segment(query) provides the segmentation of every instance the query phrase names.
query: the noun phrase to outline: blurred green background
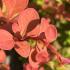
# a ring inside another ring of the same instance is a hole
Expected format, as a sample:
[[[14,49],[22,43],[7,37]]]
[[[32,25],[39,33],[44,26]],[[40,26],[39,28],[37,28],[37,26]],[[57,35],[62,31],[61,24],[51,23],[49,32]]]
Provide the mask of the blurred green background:
[[[29,5],[30,7],[34,7],[38,12],[41,17],[45,17],[51,20],[51,23],[55,25],[57,28],[58,33],[58,37],[56,41],[53,42],[53,43],[58,50],[58,52],[59,52],[65,57],[66,57],[70,58],[70,0],[30,0],[30,4]],[[70,65],[68,64],[62,66],[56,65],[59,63],[57,61],[53,59],[54,60],[50,61],[47,65],[46,63],[44,67],[45,67],[45,70],[70,70]]]

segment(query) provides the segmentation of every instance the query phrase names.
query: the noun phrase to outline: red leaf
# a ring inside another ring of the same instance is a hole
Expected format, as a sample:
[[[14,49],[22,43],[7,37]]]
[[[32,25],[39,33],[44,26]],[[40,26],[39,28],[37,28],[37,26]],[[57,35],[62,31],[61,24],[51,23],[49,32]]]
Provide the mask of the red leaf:
[[[61,64],[70,64],[70,58],[66,58],[61,55],[61,54],[57,52],[56,57],[56,58],[60,63]]]
[[[3,17],[3,14],[0,8],[0,17]]]
[[[38,68],[39,66],[39,62],[33,61],[32,59],[32,55],[35,50],[36,49],[32,49],[29,56],[29,61],[30,65],[34,68]]]
[[[12,24],[12,29],[14,33],[19,32],[20,32],[20,30],[19,26],[16,22]]]
[[[21,42],[16,42],[16,45],[18,45],[14,48],[17,53],[23,57],[27,58],[29,56],[30,50],[30,45],[25,41]]]
[[[32,21],[40,18],[39,17],[39,16],[35,9],[31,8],[29,8],[27,9],[22,12],[21,13],[18,19],[18,23],[21,30],[21,36],[24,36],[26,32],[28,24]]]
[[[48,62],[49,59],[47,50],[45,51],[44,50],[40,51],[38,54],[37,52],[36,59],[39,63],[44,63]]]
[[[6,11],[3,13],[6,13],[8,19],[10,16],[11,16],[14,10],[16,3],[16,1],[14,0],[10,1],[12,0],[3,0],[3,5],[4,3],[6,7]]]
[[[6,55],[4,51],[2,50],[0,50],[0,63],[4,62],[6,58]]]
[[[45,31],[48,26],[49,26],[49,22],[48,19],[42,18],[41,21],[40,29],[40,33]]]
[[[29,64],[24,64],[23,66],[24,70],[38,70],[38,68],[34,68]]]
[[[14,46],[14,42],[13,37],[8,31],[1,29],[0,30],[0,48],[4,50],[9,50],[13,48]]]
[[[48,42],[52,42],[52,41],[56,40],[57,36],[57,31],[55,26],[50,24],[46,29],[45,31],[45,35]]]
[[[27,36],[34,37],[35,37],[39,36],[40,32],[40,24],[38,23],[32,23],[32,25],[31,23],[29,27],[28,25],[27,32]],[[30,29],[31,29],[31,30],[30,31]]]
[[[43,32],[45,33],[46,40],[49,42],[50,42],[54,41],[57,37],[57,30],[55,26],[51,24],[49,24],[49,20],[48,20],[44,18],[41,19],[41,20],[40,33]]]
[[[15,6],[16,12],[19,12],[23,10],[27,7],[29,0],[17,0],[19,1],[16,0],[16,8]]]
[[[3,0],[4,5],[5,4],[7,11],[5,13],[7,12],[7,17],[11,18],[11,17],[17,13],[18,13],[22,10],[23,10],[27,7],[29,0],[17,0],[19,1],[15,0],[10,1],[12,0]]]
[[[45,49],[46,51],[47,49],[46,50],[45,45],[42,41],[38,41],[37,44],[36,51],[39,52],[43,50],[45,47]]]
[[[70,64],[70,58],[66,58],[62,57],[62,60],[64,64]]]

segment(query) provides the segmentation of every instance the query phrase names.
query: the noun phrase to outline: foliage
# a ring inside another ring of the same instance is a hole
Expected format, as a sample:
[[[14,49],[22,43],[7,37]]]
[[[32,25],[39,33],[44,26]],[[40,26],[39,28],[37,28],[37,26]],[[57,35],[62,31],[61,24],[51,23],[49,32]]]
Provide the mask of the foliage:
[[[69,70],[70,68],[70,34],[70,0],[18,0],[18,3],[17,0],[0,0],[0,69],[3,70],[10,70],[10,67],[13,70],[32,70]],[[19,67],[16,67],[17,66]]]

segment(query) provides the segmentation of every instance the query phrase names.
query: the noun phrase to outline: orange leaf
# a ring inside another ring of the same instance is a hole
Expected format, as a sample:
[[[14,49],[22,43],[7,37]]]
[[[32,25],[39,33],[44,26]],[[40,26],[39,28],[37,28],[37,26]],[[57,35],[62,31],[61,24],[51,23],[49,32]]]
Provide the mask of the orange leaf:
[[[18,45],[14,48],[17,53],[23,57],[27,58],[29,56],[30,50],[30,45],[25,41],[21,42],[16,42],[16,45]]]
[[[6,55],[4,51],[2,50],[0,50],[0,63],[4,62],[6,58]]]
[[[7,31],[3,29],[0,29],[0,48],[4,50],[9,50],[13,48],[14,47],[14,43],[13,36]]]
[[[57,36],[57,30],[55,26],[51,24],[46,28],[45,33],[45,35],[48,42],[52,42],[52,41],[56,40]]]
[[[21,34],[20,32],[21,36],[24,36],[26,32],[28,26],[31,21],[39,19],[39,16],[35,9],[31,8],[27,8],[26,10],[22,11],[18,19],[18,23],[21,30]]]

